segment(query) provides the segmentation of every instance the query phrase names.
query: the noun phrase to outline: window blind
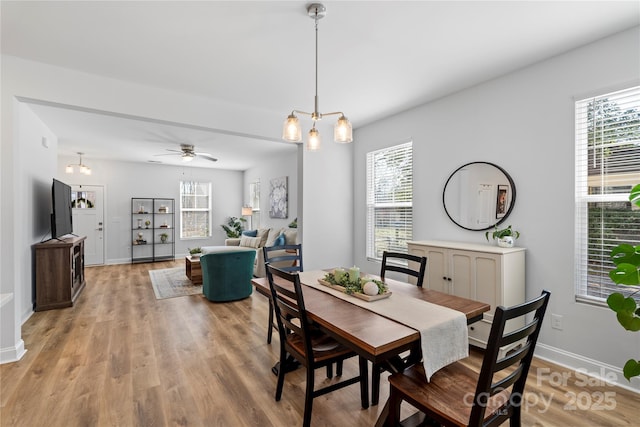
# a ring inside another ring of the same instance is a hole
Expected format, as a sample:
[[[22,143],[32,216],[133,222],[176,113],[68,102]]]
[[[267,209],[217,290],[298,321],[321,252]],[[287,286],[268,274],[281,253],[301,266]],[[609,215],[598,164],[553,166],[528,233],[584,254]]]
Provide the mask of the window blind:
[[[211,236],[211,217],[210,213],[211,207],[211,182],[180,181],[180,203],[181,223],[180,238],[199,238]]]
[[[369,259],[381,260],[384,251],[407,253],[407,247],[406,242],[412,239],[412,213],[413,179],[412,142],[408,142],[399,145],[367,153],[367,255]]]
[[[629,295],[638,290],[638,287],[618,286],[609,277],[609,272],[615,267],[609,256],[612,248],[624,242],[635,246],[640,245],[640,209],[629,202],[628,198],[632,187],[640,182],[640,86],[578,101],[575,106],[576,148],[575,206],[576,230],[575,266],[576,296],[578,300],[601,303],[614,291]],[[640,301],[640,292],[633,296]]]

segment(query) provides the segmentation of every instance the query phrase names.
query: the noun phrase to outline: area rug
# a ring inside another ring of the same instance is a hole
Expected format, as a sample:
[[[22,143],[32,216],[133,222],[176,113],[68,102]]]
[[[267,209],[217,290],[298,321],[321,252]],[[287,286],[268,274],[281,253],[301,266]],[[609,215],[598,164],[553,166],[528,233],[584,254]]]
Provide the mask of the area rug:
[[[191,295],[202,294],[202,285],[194,285],[186,276],[184,267],[176,267],[167,269],[149,270],[149,273],[156,299],[163,299]]]

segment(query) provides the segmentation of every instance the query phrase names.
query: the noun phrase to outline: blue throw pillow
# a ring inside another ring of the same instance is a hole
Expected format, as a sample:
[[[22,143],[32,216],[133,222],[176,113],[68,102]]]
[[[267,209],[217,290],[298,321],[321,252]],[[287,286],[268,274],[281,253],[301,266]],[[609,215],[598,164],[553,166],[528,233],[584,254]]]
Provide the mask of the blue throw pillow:
[[[255,229],[257,230],[246,230],[242,232],[242,235],[249,237],[257,237],[257,231],[259,230]]]
[[[273,246],[281,246],[285,245],[286,241],[284,233],[281,233],[275,240]]]

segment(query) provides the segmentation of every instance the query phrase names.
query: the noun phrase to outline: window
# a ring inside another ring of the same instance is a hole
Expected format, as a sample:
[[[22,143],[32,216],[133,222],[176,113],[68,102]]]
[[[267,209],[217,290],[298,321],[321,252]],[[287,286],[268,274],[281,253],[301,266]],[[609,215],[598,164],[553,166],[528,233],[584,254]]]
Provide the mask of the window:
[[[205,183],[189,181],[180,181],[180,228],[180,236],[182,239],[211,237],[211,183]]]
[[[400,145],[368,153],[367,154],[367,258],[377,260],[381,260],[384,251],[407,252],[407,246],[406,242],[412,239],[412,182],[413,178],[412,159],[412,141]]]
[[[610,280],[608,273],[615,267],[610,260],[610,253],[612,248],[622,243],[628,243],[635,246],[640,245],[640,210],[627,199],[632,187],[640,182],[640,86],[583,100],[576,102],[576,204],[576,295],[578,300],[601,303],[613,292],[620,292],[629,295],[639,287],[618,286]],[[640,300],[640,292],[635,297]]]

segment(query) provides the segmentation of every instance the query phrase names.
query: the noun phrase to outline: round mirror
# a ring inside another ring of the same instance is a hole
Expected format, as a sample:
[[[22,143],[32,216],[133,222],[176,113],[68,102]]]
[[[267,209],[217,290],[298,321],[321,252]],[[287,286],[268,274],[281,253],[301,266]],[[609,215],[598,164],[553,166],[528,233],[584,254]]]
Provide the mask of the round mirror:
[[[474,162],[463,165],[453,172],[446,182],[443,193],[443,202],[446,213],[453,222],[464,229],[473,230],[487,230],[504,221],[512,211],[516,197],[516,189],[513,180],[505,170],[494,164],[487,162]]]

